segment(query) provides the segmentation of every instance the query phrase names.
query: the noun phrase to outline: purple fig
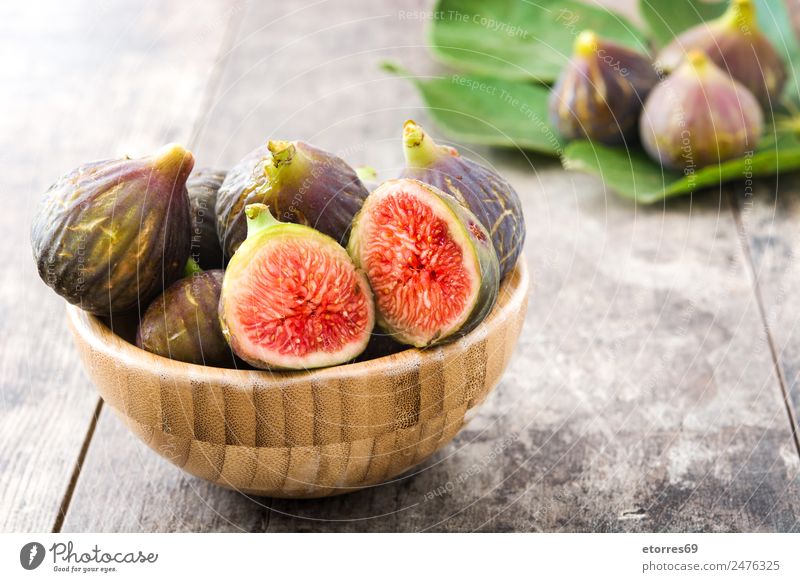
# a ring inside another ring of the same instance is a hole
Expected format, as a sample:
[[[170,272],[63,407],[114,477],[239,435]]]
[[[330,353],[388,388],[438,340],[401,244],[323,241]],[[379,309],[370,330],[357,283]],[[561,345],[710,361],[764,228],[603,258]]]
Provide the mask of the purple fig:
[[[500,263],[500,275],[501,279],[514,268],[524,243],[526,232],[520,199],[512,186],[496,172],[462,156],[452,147],[438,145],[418,124],[411,120],[404,123],[403,140],[406,165],[401,177],[415,179],[433,186],[454,198],[474,214],[489,233]]]
[[[45,194],[32,222],[31,238],[34,255],[41,278],[66,300],[90,312],[104,316],[129,310],[139,305],[144,306],[167,286],[180,277],[190,253],[191,229],[186,181],[194,163],[192,154],[179,145],[170,144],[149,157],[137,159],[124,158],[86,164],[62,176]]]
[[[142,319],[137,334],[136,345],[148,351],[174,360],[215,367],[237,367],[231,350],[222,332],[218,314],[218,306],[223,278],[223,270],[201,271],[190,259],[186,277],[176,282],[150,304]]]
[[[677,68],[690,50],[701,50],[720,68],[750,90],[764,108],[772,108],[780,96],[787,78],[786,66],[771,43],[758,27],[755,7],[752,0],[731,0],[728,10],[716,20],[700,24],[680,34],[658,56],[658,65],[666,71],[671,71]]]
[[[222,250],[217,232],[215,212],[217,193],[225,178],[227,172],[205,168],[194,172],[187,181],[187,187],[189,199],[192,224],[192,257],[204,270],[223,268]]]
[[[341,244],[346,243],[351,221],[360,208],[368,192],[353,169],[340,158],[303,142],[272,141],[256,149],[230,170],[217,195],[216,211],[217,217],[217,229],[226,260],[230,259],[247,235],[246,218],[243,208],[252,203],[263,203],[268,205],[275,218],[283,222],[290,222],[312,227],[329,236]]]
[[[649,58],[626,47],[598,38],[592,31],[584,31],[577,37],[572,58],[551,92],[549,107],[551,121],[561,135],[569,140],[585,138],[610,145],[618,144],[635,134],[638,117],[646,97],[660,79]]]
[[[763,129],[763,115],[754,96],[743,86],[724,73],[701,51],[692,51],[681,66],[652,92],[646,103],[640,122],[641,140],[647,152],[665,167],[680,169],[687,175],[699,168],[741,156],[756,146]]]

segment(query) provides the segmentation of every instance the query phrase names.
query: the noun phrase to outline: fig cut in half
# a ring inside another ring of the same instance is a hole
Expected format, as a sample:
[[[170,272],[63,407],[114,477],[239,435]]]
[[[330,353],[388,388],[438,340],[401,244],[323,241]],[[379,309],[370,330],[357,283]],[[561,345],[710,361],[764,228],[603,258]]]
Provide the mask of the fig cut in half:
[[[264,369],[308,369],[341,364],[358,356],[367,346],[375,321],[372,294],[364,274],[357,270],[344,248],[331,238],[307,226],[276,221],[265,204],[251,204],[246,207],[247,237],[231,259],[223,280],[219,311],[223,333],[236,354],[251,365]]]
[[[458,203],[455,199],[434,187],[414,179],[400,179],[385,182],[368,197],[354,223],[348,249],[357,266],[366,272],[375,297],[378,324],[397,341],[419,347],[425,347],[464,335],[476,327],[490,311],[497,297],[499,281],[499,263],[489,234],[473,213]]]

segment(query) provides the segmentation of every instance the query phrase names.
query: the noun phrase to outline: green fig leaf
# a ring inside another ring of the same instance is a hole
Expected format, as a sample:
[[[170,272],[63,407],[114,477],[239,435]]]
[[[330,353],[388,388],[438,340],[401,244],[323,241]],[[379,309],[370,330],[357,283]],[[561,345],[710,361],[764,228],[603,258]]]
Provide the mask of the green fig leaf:
[[[660,47],[669,43],[674,37],[699,23],[717,18],[727,9],[728,1],[714,2],[705,2],[698,0],[640,0],[639,4],[640,12],[652,37]]]
[[[693,193],[705,187],[716,186],[724,182],[747,179],[800,169],[800,138],[796,132],[771,129],[752,154],[716,165],[703,168],[688,176],[682,173],[664,169],[639,149],[631,150],[609,147],[583,140],[572,142],[565,147],[561,162],[566,169],[582,171],[599,176],[605,184],[622,196],[644,204],[651,204],[673,197]]]
[[[786,4],[786,0],[781,0],[777,2],[774,0],[753,0],[756,7],[759,27],[766,36],[771,39],[773,43],[781,54],[787,54],[787,49],[796,51],[798,46],[798,42],[792,27],[792,18],[787,9]]]
[[[383,69],[406,77],[415,85],[435,122],[453,138],[466,142],[492,146],[513,147],[556,156],[561,152],[563,142],[549,122],[547,104],[549,90],[544,86],[480,76],[452,75],[440,77],[417,78],[393,63],[383,63]]]
[[[466,72],[513,80],[536,80],[542,82],[551,82],[555,80],[570,56],[575,37],[583,30],[591,29],[606,37],[640,51],[647,51],[647,41],[638,29],[621,15],[607,9],[571,0],[538,0],[531,2],[516,0],[438,0],[434,9],[434,17],[430,30],[430,41],[434,55],[447,64]]]
[[[783,94],[783,101],[791,108],[797,109],[800,105],[800,43],[792,27],[792,18],[787,9],[785,1],[776,2],[772,0],[755,0],[759,25],[764,34],[770,39],[783,59],[787,67],[789,74]]]

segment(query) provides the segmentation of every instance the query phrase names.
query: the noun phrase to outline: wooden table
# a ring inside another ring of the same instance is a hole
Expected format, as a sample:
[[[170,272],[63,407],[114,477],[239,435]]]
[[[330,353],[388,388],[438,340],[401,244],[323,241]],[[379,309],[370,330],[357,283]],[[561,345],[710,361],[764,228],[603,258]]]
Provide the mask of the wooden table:
[[[509,371],[470,425],[416,475],[358,493],[320,501],[253,499],[191,478],[146,448],[105,408],[83,372],[65,324],[63,302],[38,280],[29,249],[28,228],[35,200],[58,175],[83,161],[126,153],[142,154],[170,140],[188,143],[202,166],[227,167],[267,137],[304,139],[393,177],[401,164],[400,129],[406,117],[431,124],[410,84],[380,72],[377,62],[391,57],[423,75],[440,72],[425,50],[424,21],[401,17],[395,3],[350,0],[289,2],[118,2],[5,3],[0,10],[0,54],[4,65],[0,105],[0,233],[0,531],[800,531],[800,464],[797,417],[800,412],[800,301],[800,179],[792,177],[735,185],[662,206],[642,207],[618,199],[595,178],[563,171],[554,159],[468,147],[468,154],[501,168],[523,197],[528,228],[526,251],[534,281],[526,327]],[[412,2],[407,9],[430,9],[427,2]]]

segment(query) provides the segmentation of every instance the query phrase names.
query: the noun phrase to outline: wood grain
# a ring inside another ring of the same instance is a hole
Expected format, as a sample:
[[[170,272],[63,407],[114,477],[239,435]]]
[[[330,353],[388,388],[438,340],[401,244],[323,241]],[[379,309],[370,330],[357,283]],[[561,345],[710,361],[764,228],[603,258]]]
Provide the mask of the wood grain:
[[[562,172],[555,161],[462,146],[467,155],[499,168],[522,195],[528,228],[527,256],[535,284],[524,332],[507,374],[466,429],[422,466],[386,485],[324,500],[276,500],[227,491],[186,476],[131,437],[121,422],[103,413],[65,525],[65,531],[532,531],[798,531],[799,464],[769,351],[755,348],[767,341],[728,195],[713,192],[658,208],[638,208],[616,198],[595,179]],[[284,136],[303,138],[339,153],[355,164],[372,163],[385,179],[396,175],[402,160],[398,135],[407,116],[430,125],[421,103],[407,83],[381,75],[376,66],[381,59],[393,58],[423,74],[437,73],[426,52],[422,21],[401,19],[394,4],[352,1],[305,6],[249,5],[207,117],[200,125],[198,156],[212,165],[228,166],[263,139]],[[421,1],[407,10],[430,8]]]
[[[744,185],[736,191],[735,202],[738,210],[740,238],[752,262],[755,291],[761,303],[764,322],[769,332],[769,341],[757,344],[756,349],[771,354],[785,392],[785,397],[792,419],[796,438],[800,438],[798,423],[800,416],[800,330],[800,312],[795,292],[800,286],[800,238],[797,226],[800,222],[800,202],[796,194],[800,189],[800,177],[786,176],[775,180],[764,180],[754,185]]]
[[[384,482],[420,463],[448,443],[463,426],[465,415],[472,412],[497,384],[516,346],[528,301],[529,280],[524,262],[505,279],[494,308],[477,329],[456,341],[424,351],[413,349],[370,361],[305,372],[273,372],[220,369],[174,361],[143,351],[114,333],[104,322],[72,305],[67,308],[69,322],[85,368],[104,400],[133,432],[158,453],[191,474],[247,494],[292,498],[337,495]]]
[[[31,256],[28,230],[34,206],[42,192],[62,173],[84,161],[124,154],[143,154],[167,141],[186,139],[198,111],[197,96],[202,94],[215,59],[222,32],[213,27],[225,17],[223,2],[209,2],[195,8],[191,21],[179,17],[177,2],[142,5],[137,2],[115,2],[113,6],[84,3],[51,2],[4,4],[0,10],[0,53],[3,57],[3,88],[0,95],[0,196],[4,204],[0,219],[4,242],[0,247],[0,373],[2,384],[0,407],[0,531],[50,531],[71,484],[71,479],[99,399],[76,362],[77,355],[64,324],[63,302],[39,280]]]

